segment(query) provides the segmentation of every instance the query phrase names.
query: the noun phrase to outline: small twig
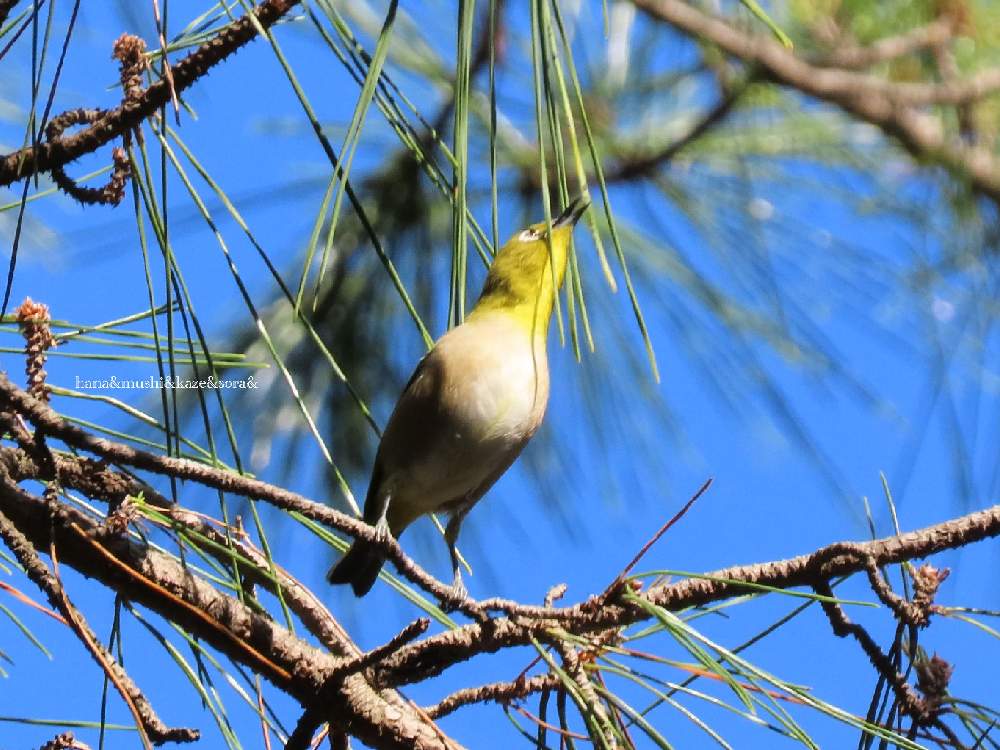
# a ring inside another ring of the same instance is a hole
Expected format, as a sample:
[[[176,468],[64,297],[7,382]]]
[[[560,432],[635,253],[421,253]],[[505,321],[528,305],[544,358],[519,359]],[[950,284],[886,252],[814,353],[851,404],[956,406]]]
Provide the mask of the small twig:
[[[820,601],[820,605],[827,616],[835,635],[839,637],[853,636],[867,656],[873,667],[886,681],[892,689],[905,713],[911,716],[922,725],[929,723],[934,717],[927,712],[923,702],[893,665],[889,657],[884,654],[867,631],[860,625],[851,621],[840,605],[835,602],[832,589],[827,581],[817,581],[813,586],[816,593],[826,598]]]
[[[909,601],[894,592],[883,577],[872,553],[859,543],[842,542],[829,545],[822,550],[819,559],[832,559],[838,557],[853,557],[862,565],[873,591],[878,597],[894,614],[901,623],[915,627],[926,627],[933,609],[933,600],[940,585],[949,575],[949,569],[940,570],[926,564],[916,571],[911,571],[915,586],[914,601]]]
[[[524,679],[518,679],[508,682],[496,682],[476,687],[460,689],[449,695],[436,704],[423,709],[432,719],[438,719],[471,704],[487,702],[506,703],[523,699],[532,694],[561,687],[562,683],[557,675],[543,674]]]
[[[709,478],[703,484],[678,512],[665,523],[645,544],[598,598],[600,600],[605,600],[611,597],[620,587],[624,580],[653,545],[677,522],[686,514],[691,507],[711,486],[713,479]]]
[[[285,742],[284,750],[308,750],[313,744],[313,738],[317,728],[324,722],[322,713],[318,708],[311,707],[306,709],[300,717],[294,729]]]
[[[55,611],[36,602],[22,592],[7,583],[0,581],[0,590],[6,591],[11,595],[26,605],[50,617],[64,625],[69,625],[65,618]]]
[[[952,39],[954,34],[954,21],[946,18],[939,18],[929,23],[894,36],[884,37],[866,46],[840,45],[814,62],[825,67],[859,70],[930,48],[936,47]]]
[[[565,594],[568,588],[566,583],[560,583],[550,588],[543,601],[543,606],[547,608],[551,608],[555,602],[561,600]]]
[[[555,726],[547,722],[536,716],[522,706],[515,706],[514,709],[538,726],[554,732],[563,737],[567,737],[586,741],[590,739],[588,736]],[[564,691],[559,695],[565,695]]]
[[[117,146],[112,151],[113,170],[108,182],[104,186],[95,188],[82,186],[69,177],[62,165],[54,165],[49,171],[55,184],[64,192],[83,204],[100,204],[117,206],[124,197],[126,183],[131,173],[130,164],[123,149]],[[46,127],[46,137],[50,142],[58,139],[66,128],[73,125],[98,123],[106,113],[98,109],[89,110],[80,108],[64,112],[51,120]]]
[[[341,680],[344,676],[359,672],[377,663],[426,632],[430,625],[430,620],[426,618],[419,618],[409,624],[400,632],[386,643],[354,658],[349,659],[336,666],[328,679],[328,683]]]
[[[72,732],[67,731],[58,735],[41,746],[38,750],[91,750],[90,746],[79,740],[77,740]]]

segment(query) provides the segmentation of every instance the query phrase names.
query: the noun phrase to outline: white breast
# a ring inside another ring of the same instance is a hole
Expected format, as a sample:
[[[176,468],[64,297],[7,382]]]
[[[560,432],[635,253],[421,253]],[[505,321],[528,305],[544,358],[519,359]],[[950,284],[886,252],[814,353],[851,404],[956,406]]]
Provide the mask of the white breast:
[[[469,367],[449,368],[445,373],[448,396],[447,402],[457,429],[466,431],[473,442],[516,441],[535,430],[544,412],[548,396],[549,380],[544,340],[539,337],[534,338],[515,321],[510,320],[505,316],[496,316],[458,327],[441,339],[438,346],[446,361],[476,362],[474,373]]]
[[[424,437],[431,441],[418,465],[409,466],[405,476],[396,477],[396,490],[409,495],[408,500],[428,512],[471,493],[515,457],[534,433],[541,421],[547,401],[549,381],[544,338],[533,337],[516,322],[497,315],[460,326],[443,336],[430,356],[441,362],[443,429]]]

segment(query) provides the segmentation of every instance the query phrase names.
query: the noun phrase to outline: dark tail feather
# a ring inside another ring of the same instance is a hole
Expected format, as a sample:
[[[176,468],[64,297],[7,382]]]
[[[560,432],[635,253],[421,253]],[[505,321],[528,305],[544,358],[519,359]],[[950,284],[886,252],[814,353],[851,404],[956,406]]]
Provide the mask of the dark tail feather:
[[[384,557],[377,549],[361,541],[356,541],[342,558],[330,570],[327,575],[327,580],[333,584],[350,583],[354,592],[357,597],[362,597],[372,588],[384,563]]]

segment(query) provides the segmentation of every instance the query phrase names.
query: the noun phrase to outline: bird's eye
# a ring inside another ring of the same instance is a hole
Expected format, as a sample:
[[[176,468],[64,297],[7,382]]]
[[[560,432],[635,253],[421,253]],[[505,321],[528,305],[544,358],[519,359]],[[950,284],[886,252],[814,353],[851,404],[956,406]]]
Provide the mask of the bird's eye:
[[[538,239],[539,235],[535,230],[529,228],[522,231],[519,236],[519,240],[526,242],[532,242]]]

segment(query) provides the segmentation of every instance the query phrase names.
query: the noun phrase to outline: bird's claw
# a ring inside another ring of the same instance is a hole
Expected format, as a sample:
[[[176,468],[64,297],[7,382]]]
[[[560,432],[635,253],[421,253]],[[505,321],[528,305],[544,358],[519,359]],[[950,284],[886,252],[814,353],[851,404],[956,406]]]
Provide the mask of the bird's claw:
[[[391,535],[388,523],[384,515],[376,523],[374,527],[376,542],[383,543],[387,542]]]
[[[454,611],[459,603],[468,598],[468,592],[462,580],[460,573],[457,570],[453,582],[446,599],[442,603],[442,607],[443,611],[448,612]]]

